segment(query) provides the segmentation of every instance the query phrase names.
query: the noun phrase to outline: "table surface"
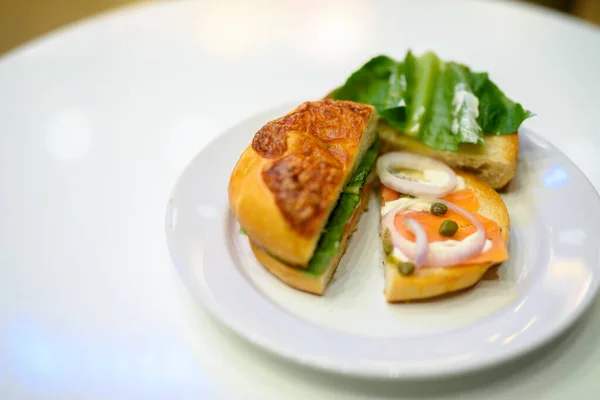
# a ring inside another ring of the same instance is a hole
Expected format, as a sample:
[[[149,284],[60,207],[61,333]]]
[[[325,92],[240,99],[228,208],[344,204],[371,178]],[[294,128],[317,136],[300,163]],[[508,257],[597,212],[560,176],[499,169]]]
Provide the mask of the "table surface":
[[[224,328],[193,301],[170,260],[164,234],[164,215],[170,190],[188,162],[212,139],[232,124],[267,108],[322,96],[371,56],[382,52],[400,58],[409,47],[418,52],[433,49],[443,57],[466,62],[475,69],[487,71],[505,92],[539,115],[525,123],[570,156],[598,190],[600,186],[600,136],[597,132],[600,85],[600,30],[572,18],[522,4],[485,1],[318,1],[288,2],[231,0],[198,2],[168,2],[127,8],[67,27],[7,54],[0,62],[0,398],[18,398],[211,398],[367,398],[436,399],[597,398],[600,387],[600,306],[598,300],[574,328],[545,348],[497,368],[437,382],[381,382],[345,378],[303,368],[258,350]]]

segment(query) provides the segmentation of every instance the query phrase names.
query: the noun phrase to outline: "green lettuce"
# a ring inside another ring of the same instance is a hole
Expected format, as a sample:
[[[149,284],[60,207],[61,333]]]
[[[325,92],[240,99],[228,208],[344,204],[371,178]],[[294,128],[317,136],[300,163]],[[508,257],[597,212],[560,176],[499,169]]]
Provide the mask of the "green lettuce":
[[[458,151],[461,143],[483,144],[484,133],[498,135],[515,133],[524,120],[535,115],[508,98],[489,78],[487,73],[472,72],[467,66],[453,62],[446,62],[430,51],[417,57],[409,51],[403,61],[396,61],[386,56],[376,56],[351,75],[344,84],[332,94],[333,99],[350,100],[373,105],[388,124],[403,134],[411,136],[429,146],[441,150]]]
[[[356,194],[356,195],[360,194],[368,176],[370,173],[377,157],[378,153],[379,140],[377,139],[376,141],[369,149],[365,154],[361,162],[353,174],[353,175],[343,190],[344,193]]]
[[[375,162],[379,148],[379,140],[376,140],[374,144],[368,150],[348,183],[345,187],[321,235],[314,254],[310,261],[307,269],[303,270],[305,274],[316,277],[321,274],[329,263],[332,257],[337,254],[344,228],[357,206],[360,200],[360,193]]]

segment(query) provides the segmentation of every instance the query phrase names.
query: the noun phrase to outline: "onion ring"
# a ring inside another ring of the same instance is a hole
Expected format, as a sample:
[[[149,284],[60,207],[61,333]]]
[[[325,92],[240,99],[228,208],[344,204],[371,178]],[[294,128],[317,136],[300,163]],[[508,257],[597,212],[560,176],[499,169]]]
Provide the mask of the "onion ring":
[[[425,263],[428,251],[428,241],[427,236],[425,230],[421,224],[417,220],[407,215],[404,219],[404,224],[409,231],[415,235],[414,250],[415,250],[414,257],[414,261],[416,268],[419,268]]]
[[[377,172],[382,183],[386,186],[398,192],[417,197],[430,197],[437,198],[442,197],[452,192],[456,186],[457,181],[455,172],[445,164],[434,159],[420,155],[404,152],[392,152],[382,155],[377,162]],[[417,181],[395,175],[389,170],[393,168],[403,168],[423,171],[431,169],[445,173],[448,177],[447,181],[442,185],[438,185],[425,181]]]

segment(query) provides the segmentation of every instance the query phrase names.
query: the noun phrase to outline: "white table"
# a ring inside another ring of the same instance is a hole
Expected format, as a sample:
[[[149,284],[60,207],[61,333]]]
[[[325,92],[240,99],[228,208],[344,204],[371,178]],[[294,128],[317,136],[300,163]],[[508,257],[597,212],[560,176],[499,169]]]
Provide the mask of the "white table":
[[[166,245],[163,220],[170,189],[190,159],[221,131],[249,115],[286,102],[319,98],[375,53],[385,53],[400,58],[409,47],[419,52],[432,48],[443,57],[469,63],[474,69],[487,70],[508,95],[539,114],[525,123],[566,152],[600,190],[600,30],[575,19],[517,3],[446,1],[338,1],[319,6],[320,1],[282,2],[168,2],[125,9],[77,24],[18,49],[0,60],[0,399],[32,398],[59,399],[75,398],[262,399],[296,398],[509,399],[596,399],[600,394],[600,302],[566,336],[537,352],[500,367],[464,377],[434,382],[369,382],[316,372],[284,362],[251,346],[221,326],[191,299],[171,262]]]

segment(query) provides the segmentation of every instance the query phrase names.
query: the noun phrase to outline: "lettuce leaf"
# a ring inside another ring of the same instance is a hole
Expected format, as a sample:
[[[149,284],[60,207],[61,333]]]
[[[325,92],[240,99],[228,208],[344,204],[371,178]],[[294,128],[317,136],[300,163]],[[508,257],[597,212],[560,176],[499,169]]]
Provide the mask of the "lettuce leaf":
[[[398,105],[404,94],[400,91],[402,71],[397,71],[402,66],[392,59],[386,56],[379,56],[372,59],[361,68],[349,77],[345,85],[337,89],[333,94],[334,98],[350,100],[362,103],[371,104],[380,112]]]
[[[370,173],[377,157],[378,151],[379,139],[376,139],[376,143],[373,144],[365,154],[361,162],[355,171],[353,175],[349,181],[346,185],[343,191],[345,193],[360,194],[368,176]]]
[[[489,78],[487,73],[472,73],[470,77],[471,84],[474,91],[480,99],[479,106],[479,121],[485,132],[491,134],[503,134],[515,132],[521,122],[536,115],[534,113],[523,108],[521,104],[515,103],[505,97],[503,93]]]
[[[355,171],[349,182],[345,187],[321,235],[314,254],[310,261],[307,269],[303,270],[305,274],[316,277],[321,274],[329,263],[332,257],[337,254],[344,228],[357,206],[360,200],[360,193],[375,162],[379,149],[379,140],[377,139],[373,145],[368,150]]]
[[[461,143],[483,144],[484,133],[497,135],[515,133],[524,120],[535,115],[508,98],[489,78],[487,73],[472,72],[467,66],[453,62],[442,61],[436,54],[429,52],[417,57],[409,51],[403,61],[396,61],[386,56],[376,56],[349,77],[344,85],[337,89],[332,95],[333,99],[350,100],[373,105],[385,121],[403,134],[411,136],[429,146],[441,150],[458,151]]]

